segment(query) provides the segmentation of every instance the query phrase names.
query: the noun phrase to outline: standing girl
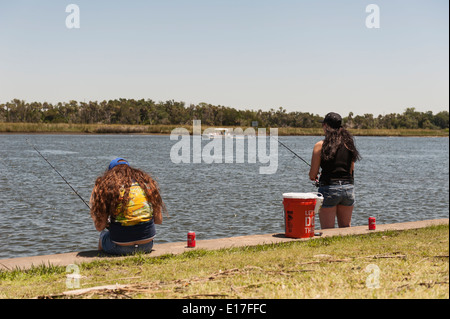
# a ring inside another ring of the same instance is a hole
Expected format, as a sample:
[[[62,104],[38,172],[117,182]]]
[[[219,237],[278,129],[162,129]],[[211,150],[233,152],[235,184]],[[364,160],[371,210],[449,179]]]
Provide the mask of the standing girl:
[[[323,204],[319,212],[319,218],[322,229],[331,228],[335,228],[335,220],[337,216],[338,227],[350,227],[353,208],[355,200],[354,191],[354,165],[356,161],[361,159],[353,137],[342,125],[342,119],[339,114],[332,112],[327,114],[322,122],[323,129],[325,134],[325,139],[315,144],[313,151],[309,176],[311,180],[316,181],[321,167],[318,192],[324,196]]]

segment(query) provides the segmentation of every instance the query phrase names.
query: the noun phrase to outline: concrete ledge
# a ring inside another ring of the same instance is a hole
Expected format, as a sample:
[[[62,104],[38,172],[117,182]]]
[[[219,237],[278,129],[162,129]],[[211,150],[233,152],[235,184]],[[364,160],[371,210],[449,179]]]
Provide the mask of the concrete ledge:
[[[116,257],[107,255],[97,251],[86,251],[84,252],[75,252],[51,255],[36,256],[7,259],[0,259],[0,270],[27,269],[33,266],[47,265],[62,266],[66,266],[70,264],[78,264],[106,258],[112,258],[117,259],[126,257]],[[195,249],[201,249],[214,250],[218,249],[248,246],[304,240],[310,239],[295,239],[285,237],[283,233],[276,234],[267,234],[205,240],[198,240]],[[385,231],[390,230],[402,230],[422,228],[434,225],[449,224],[449,219],[443,219],[429,220],[410,222],[391,224],[377,225],[377,230],[368,230],[368,226],[358,226],[346,228],[339,228],[320,230],[316,230],[316,232],[322,232],[322,237],[354,235]],[[147,256],[155,257],[167,254],[179,254],[194,249],[186,247],[186,242],[174,242],[176,243],[155,244],[152,252]]]

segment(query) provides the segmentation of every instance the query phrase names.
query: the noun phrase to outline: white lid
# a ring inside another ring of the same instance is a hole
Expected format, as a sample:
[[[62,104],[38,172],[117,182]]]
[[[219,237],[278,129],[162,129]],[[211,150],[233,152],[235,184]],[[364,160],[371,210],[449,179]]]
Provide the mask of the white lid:
[[[321,197],[319,193],[284,193],[283,196],[283,198],[300,199],[315,199]]]

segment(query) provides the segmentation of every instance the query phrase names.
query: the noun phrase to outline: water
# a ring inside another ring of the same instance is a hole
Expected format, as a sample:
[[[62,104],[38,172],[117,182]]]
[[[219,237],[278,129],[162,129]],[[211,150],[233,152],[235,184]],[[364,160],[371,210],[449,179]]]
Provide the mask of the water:
[[[268,164],[188,164],[173,164],[170,159],[170,151],[175,142],[167,136],[94,135],[0,135],[0,258],[8,258],[97,249],[98,234],[93,225],[88,209],[61,178],[37,153],[27,141],[36,146],[80,194],[85,200],[89,200],[95,178],[103,173],[111,159],[119,156],[127,158],[131,164],[152,174],[159,183],[170,217],[164,219],[163,225],[157,225],[157,243],[185,241],[188,231],[196,231],[197,240],[265,233],[284,233],[282,194],[286,192],[309,192],[318,190],[308,180],[309,167],[284,148],[279,147],[279,160],[277,173],[272,175],[259,175],[259,168]],[[357,145],[364,160],[356,164],[355,179],[357,200],[351,225],[365,225],[369,216],[375,216],[379,224],[442,218],[449,218],[449,138],[436,138],[356,137]],[[283,142],[309,162],[314,144],[322,137],[279,137]]]

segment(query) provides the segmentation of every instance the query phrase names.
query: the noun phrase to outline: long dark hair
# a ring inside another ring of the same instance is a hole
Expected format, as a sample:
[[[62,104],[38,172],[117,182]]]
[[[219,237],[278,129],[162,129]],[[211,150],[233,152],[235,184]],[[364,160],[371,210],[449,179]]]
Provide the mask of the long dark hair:
[[[162,200],[157,182],[148,174],[141,170],[125,165],[118,165],[110,170],[108,170],[101,176],[96,179],[93,194],[93,202],[91,212],[97,217],[104,220],[111,216],[115,217],[118,205],[121,204],[122,213],[125,210],[129,200],[129,193],[132,183],[137,182],[144,192],[148,202],[151,203],[154,213],[162,212],[167,213],[166,208]],[[122,200],[120,197],[121,190],[125,191]]]
[[[351,152],[352,156],[352,161],[355,162],[362,159],[355,145],[354,137],[352,136],[350,132],[343,127],[335,128],[330,127],[329,125],[325,125],[325,138],[322,147],[321,160],[326,161],[334,159],[335,156],[339,148],[343,145]]]

